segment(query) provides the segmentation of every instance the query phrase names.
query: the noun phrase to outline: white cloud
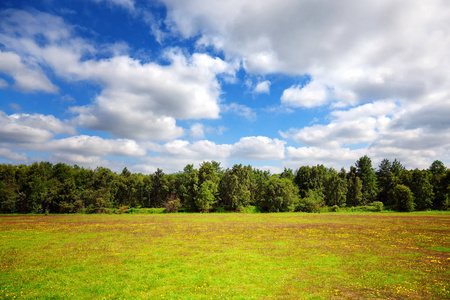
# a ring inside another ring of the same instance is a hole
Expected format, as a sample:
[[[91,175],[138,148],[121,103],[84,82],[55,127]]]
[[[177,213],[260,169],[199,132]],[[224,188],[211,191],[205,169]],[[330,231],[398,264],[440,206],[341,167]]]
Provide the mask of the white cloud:
[[[278,139],[271,139],[267,137],[259,136],[255,137],[244,137],[234,144],[217,144],[214,142],[206,140],[202,140],[191,143],[185,140],[175,140],[161,145],[154,143],[143,143],[148,150],[153,152],[151,156],[143,157],[143,163],[134,165],[133,168],[142,172],[154,172],[157,168],[161,168],[167,172],[176,172],[180,171],[188,164],[200,165],[204,161],[210,161],[214,160],[222,163],[222,167],[228,167],[228,163],[230,159],[248,159],[256,161],[272,160],[283,159],[285,151],[285,142]]]
[[[233,145],[232,156],[235,158],[253,159],[255,160],[270,159],[274,160],[278,159],[282,159],[286,156],[284,155],[285,151],[285,141],[277,139],[271,139],[267,137],[261,136],[253,136],[251,137],[245,137],[241,138],[238,142]]]
[[[378,137],[377,128],[377,119],[371,117],[338,122],[331,122],[330,124],[324,125],[319,124],[299,129],[292,129],[287,132],[279,132],[285,138],[291,138],[299,143],[313,146],[330,147],[337,147],[343,145],[350,145],[362,143],[369,143],[374,141]]]
[[[9,85],[4,79],[0,78],[0,89],[3,89],[8,87]]]
[[[322,106],[330,101],[330,93],[329,89],[325,86],[314,81],[303,87],[299,86],[293,86],[283,91],[281,98],[281,102],[285,105],[293,107],[305,107],[309,108],[317,106]]]
[[[292,128],[286,132],[280,132],[281,136],[285,138],[290,138],[301,144],[311,146],[332,148],[362,144],[372,144],[386,137],[387,133],[392,130],[392,116],[397,113],[400,109],[398,105],[391,101],[376,101],[378,102],[364,104],[347,110],[332,111],[330,114],[333,119],[327,125],[317,124],[301,128]]]
[[[26,154],[23,153],[21,154],[14,152],[9,149],[5,148],[0,148],[0,158],[2,158],[16,162],[24,162],[28,159],[27,158]]]
[[[261,82],[259,82],[254,89],[254,93],[261,94],[259,93],[264,93],[269,94],[270,92],[270,88],[271,82],[267,80]]]
[[[91,0],[97,3],[105,2],[110,4],[111,5],[116,5],[132,11],[135,9],[135,2],[132,0]]]
[[[239,116],[241,116],[249,120],[250,121],[254,121],[257,117],[255,112],[249,107],[241,104],[235,103],[232,103],[228,104],[223,104],[221,105],[221,109],[223,113],[233,113]]]
[[[20,56],[14,53],[0,51],[0,72],[9,75],[14,79],[16,88],[26,92],[43,91],[49,93],[56,93],[59,89],[50,82],[50,81],[36,64],[30,63],[28,66],[22,63]],[[4,88],[8,86],[5,80],[0,80],[0,88]]]
[[[190,128],[190,134],[191,138],[196,139],[203,139],[205,136],[205,127],[203,124],[199,123],[194,123]]]
[[[406,6],[403,2],[384,0],[304,1],[290,0],[284,1],[262,0],[256,5],[250,0],[229,1],[211,0],[163,0],[168,8],[166,21],[172,29],[185,37],[201,36],[199,42],[224,51],[227,56],[241,58],[247,71],[257,73],[309,74],[318,85],[330,88],[333,92],[331,100],[354,105],[364,102],[387,98],[420,101],[426,95],[437,90],[445,90],[450,83],[448,50],[450,46],[450,8],[445,1],[435,0],[426,1],[410,0]],[[313,95],[318,97],[320,104],[327,104],[322,93]],[[301,101],[293,101],[302,107],[306,100]],[[312,101],[306,101],[307,107],[311,107]]]
[[[50,115],[46,116],[41,114],[16,114],[8,115],[1,111],[0,112],[0,141],[5,142],[39,143],[45,142],[53,138],[55,134],[68,133],[75,133],[74,129],[70,126]]]
[[[353,165],[357,160],[368,152],[367,149],[358,149],[352,150],[348,148],[331,148],[329,149],[317,147],[301,147],[297,148],[293,147],[287,147],[287,161],[284,163],[292,168],[298,168],[305,165],[314,165],[321,164],[338,169],[341,167],[346,166]]]
[[[96,97],[91,105],[73,107],[69,110],[76,115],[75,124],[90,129],[106,131],[117,137],[145,140],[147,139],[167,141],[183,136],[184,130],[176,125],[176,119],[212,119],[219,118],[221,88],[217,76],[233,77],[238,65],[201,53],[186,55],[175,49],[168,49],[165,54],[168,64],[161,65],[152,62],[143,63],[126,55],[118,55],[116,51],[109,51],[110,58],[98,59],[93,58],[87,60],[82,58],[95,56],[99,52],[94,45],[77,37],[73,29],[60,18],[44,13],[11,10],[3,13],[4,19],[0,24],[2,31],[0,38],[7,48],[42,65],[49,67],[58,75],[69,81],[89,80],[98,83],[102,88],[101,93]],[[35,41],[37,35],[45,37],[45,43]],[[10,53],[14,58],[19,59],[18,54]]]
[[[127,156],[144,156],[146,153],[145,149],[138,145],[134,140],[116,139],[106,139],[95,136],[80,135],[62,139],[54,140],[36,147],[35,150],[37,150],[60,153],[70,153],[85,156],[106,156],[110,155]]]

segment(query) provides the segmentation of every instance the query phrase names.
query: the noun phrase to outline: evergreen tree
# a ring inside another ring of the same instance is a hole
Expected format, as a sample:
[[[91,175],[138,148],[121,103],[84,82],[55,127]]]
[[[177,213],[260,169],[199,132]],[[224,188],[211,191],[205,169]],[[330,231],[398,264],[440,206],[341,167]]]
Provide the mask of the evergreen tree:
[[[362,183],[361,179],[357,176],[356,169],[355,167],[351,166],[350,171],[347,175],[348,179],[347,180],[347,189],[348,187],[347,196],[347,205],[352,206],[359,206],[363,204],[362,193]]]
[[[372,167],[372,163],[370,158],[366,155],[359,159],[356,163],[356,175],[361,179],[362,183],[362,204],[365,205],[374,201],[375,201],[377,194],[377,188],[376,175],[374,170]]]

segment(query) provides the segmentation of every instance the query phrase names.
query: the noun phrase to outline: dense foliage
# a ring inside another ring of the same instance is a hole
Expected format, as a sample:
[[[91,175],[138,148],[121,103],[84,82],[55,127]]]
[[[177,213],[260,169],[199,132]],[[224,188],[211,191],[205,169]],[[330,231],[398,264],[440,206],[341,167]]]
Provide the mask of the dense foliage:
[[[392,162],[384,158],[376,171],[372,166],[371,158],[365,156],[360,158],[348,172],[344,169],[339,171],[319,165],[315,166],[303,166],[296,170],[286,169],[280,174],[271,175],[268,171],[257,170],[249,166],[236,165],[225,170],[215,161],[201,163],[199,170],[188,164],[181,173],[166,174],[159,168],[155,173],[148,175],[132,173],[125,167],[119,175],[106,168],[99,168],[92,170],[60,163],[54,165],[47,162],[35,163],[31,165],[0,165],[0,213],[80,213],[124,211],[128,208],[166,208],[167,212],[186,211],[208,212],[213,211],[244,211],[249,206],[255,206],[261,211],[271,212],[294,211],[318,212],[326,206],[332,207],[335,211],[341,207],[362,206],[371,204],[379,208],[380,204],[400,211],[423,210],[448,210],[450,206],[450,170],[446,168],[442,162],[436,161],[426,170],[406,170],[397,159]]]

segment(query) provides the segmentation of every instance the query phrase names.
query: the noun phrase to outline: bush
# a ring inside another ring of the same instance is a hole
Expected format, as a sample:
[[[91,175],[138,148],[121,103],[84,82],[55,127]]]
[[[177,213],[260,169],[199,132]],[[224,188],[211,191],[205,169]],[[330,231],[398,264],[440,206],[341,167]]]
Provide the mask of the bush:
[[[339,206],[335,205],[329,208],[331,209],[328,209],[332,212],[339,212],[340,210]]]
[[[260,213],[264,212],[263,208],[262,208],[258,206],[247,206],[245,207],[244,208],[244,212],[247,213]]]
[[[324,201],[322,193],[318,191],[314,190],[308,190],[306,197],[300,199],[296,208],[297,211],[308,212],[317,213],[321,212],[321,209],[324,205]]]
[[[414,201],[413,194],[409,188],[407,186],[403,185],[396,185],[389,195],[391,201],[389,202],[394,203],[394,207],[397,211],[408,212],[414,211],[415,206]]]
[[[177,213],[180,207],[181,207],[181,203],[180,200],[173,195],[171,195],[166,203],[164,205],[166,214],[167,213]]]
[[[383,209],[383,203],[379,201],[374,201],[372,204],[374,211],[379,212],[381,212]]]
[[[165,208],[133,208],[135,209],[131,209],[127,212],[131,212],[130,211],[135,214],[161,214],[165,212]]]
[[[218,213],[226,213],[226,212],[225,208],[224,208],[220,206],[219,207],[215,207],[213,211],[213,212]]]
[[[120,214],[124,213],[128,213],[128,206],[122,206],[118,208],[117,213]]]
[[[241,205],[239,205],[236,210],[236,212],[243,213],[247,212],[245,211],[245,207]]]

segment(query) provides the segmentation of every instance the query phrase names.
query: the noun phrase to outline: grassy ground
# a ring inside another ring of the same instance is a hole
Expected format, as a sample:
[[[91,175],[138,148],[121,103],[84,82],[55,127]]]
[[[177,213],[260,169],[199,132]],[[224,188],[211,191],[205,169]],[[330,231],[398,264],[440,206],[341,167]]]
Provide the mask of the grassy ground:
[[[335,213],[319,214],[283,213],[279,214],[187,214],[143,215],[62,215],[40,216],[0,216],[0,299],[266,299],[344,299],[349,298],[380,299],[437,299],[450,298],[450,213],[411,213],[407,214],[381,213]]]

